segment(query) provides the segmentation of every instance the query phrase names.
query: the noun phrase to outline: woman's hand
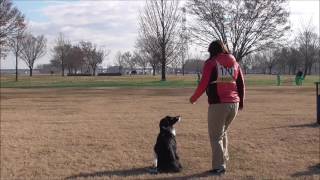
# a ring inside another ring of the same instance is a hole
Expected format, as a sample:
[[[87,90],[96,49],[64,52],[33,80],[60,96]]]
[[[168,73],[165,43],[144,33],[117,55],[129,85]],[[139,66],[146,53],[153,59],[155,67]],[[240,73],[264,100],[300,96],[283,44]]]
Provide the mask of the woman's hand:
[[[196,101],[193,97],[192,95],[189,100],[189,101],[191,104],[195,104],[195,100]]]

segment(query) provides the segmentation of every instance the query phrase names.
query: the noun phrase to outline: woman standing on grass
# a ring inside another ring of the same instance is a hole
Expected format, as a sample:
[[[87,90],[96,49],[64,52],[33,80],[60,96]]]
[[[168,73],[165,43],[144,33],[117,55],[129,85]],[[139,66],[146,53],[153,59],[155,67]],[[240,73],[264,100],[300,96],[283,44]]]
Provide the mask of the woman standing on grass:
[[[229,159],[227,145],[228,147],[227,132],[228,127],[237,114],[238,109],[242,110],[245,91],[244,81],[241,69],[235,58],[228,51],[221,41],[217,40],[212,42],[209,46],[208,50],[210,54],[209,58],[205,63],[203,70],[203,75],[199,85],[194,93],[190,98],[190,103],[194,104],[195,101],[206,91],[208,98],[209,107],[208,110],[208,128],[212,153],[212,170],[209,172],[216,174],[221,174],[225,173],[226,167],[226,161]]]

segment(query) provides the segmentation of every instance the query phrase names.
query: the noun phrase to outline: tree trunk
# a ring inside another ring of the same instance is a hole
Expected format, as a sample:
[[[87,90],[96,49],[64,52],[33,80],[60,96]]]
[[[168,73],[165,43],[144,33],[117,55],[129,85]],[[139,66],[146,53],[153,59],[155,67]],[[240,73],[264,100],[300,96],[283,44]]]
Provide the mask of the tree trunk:
[[[292,66],[290,65],[289,64],[288,71],[289,76],[291,74],[291,70]]]
[[[247,68],[248,70],[247,66],[243,66],[244,70],[244,73],[246,76],[247,72]]]
[[[308,75],[311,75],[312,65],[311,63],[308,68]]]
[[[65,70],[64,63],[64,53],[62,50],[61,59],[61,64],[62,76],[64,76],[64,68]]]
[[[272,72],[272,66],[269,66],[269,73],[271,76]]]
[[[305,78],[307,74],[308,69],[308,65],[306,61],[304,68],[304,72],[303,77]]]
[[[161,60],[162,64],[160,65],[162,65],[161,70],[161,81],[166,81],[166,57],[165,46],[163,42],[162,47],[162,62]],[[163,35],[164,37],[164,34]]]
[[[62,67],[61,65],[62,72],[62,76],[64,76],[64,69],[63,60],[62,62]]]
[[[161,81],[166,81],[166,73],[165,75],[166,71],[166,66],[164,62],[162,62],[161,75]]]
[[[183,62],[182,69],[182,74],[184,77],[185,73],[185,66]]]
[[[155,76],[156,68],[156,66],[152,66],[153,72],[153,76]]]
[[[93,74],[91,75],[95,76],[96,74],[96,68],[95,67],[91,68],[93,69]]]
[[[29,67],[29,74],[31,78],[32,76],[33,71],[32,67]]]
[[[16,51],[16,75],[15,80],[17,83],[18,79],[18,54]]]

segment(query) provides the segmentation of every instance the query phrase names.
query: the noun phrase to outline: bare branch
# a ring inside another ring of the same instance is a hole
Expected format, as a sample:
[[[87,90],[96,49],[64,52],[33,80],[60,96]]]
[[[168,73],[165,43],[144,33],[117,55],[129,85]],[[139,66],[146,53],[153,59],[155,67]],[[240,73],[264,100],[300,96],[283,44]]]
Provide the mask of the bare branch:
[[[166,80],[165,75],[166,70],[166,66],[175,58],[179,48],[179,35],[180,35],[178,30],[179,24],[181,17],[181,13],[178,7],[178,0],[147,0],[145,5],[144,10],[140,15],[140,29],[139,38],[137,44],[141,51],[149,54],[150,64],[155,68],[160,62],[161,66],[162,80]]]
[[[285,32],[289,29],[288,22],[288,18],[289,14],[287,8],[285,10],[286,0],[263,0],[259,1],[245,0],[230,0],[226,1],[206,0],[189,0],[187,4],[190,9],[190,13],[196,17],[197,19],[196,23],[192,26],[193,33],[193,37],[198,43],[207,44],[213,40],[216,39],[222,40],[227,46],[229,50],[233,53],[238,61],[250,53],[265,50],[280,43]]]
[[[21,43],[21,52],[20,56],[24,61],[29,68],[30,70],[30,76],[32,76],[32,72],[34,64],[35,61],[41,57],[45,55],[46,51],[46,38],[42,35],[36,37],[31,34],[27,34],[22,38]]]

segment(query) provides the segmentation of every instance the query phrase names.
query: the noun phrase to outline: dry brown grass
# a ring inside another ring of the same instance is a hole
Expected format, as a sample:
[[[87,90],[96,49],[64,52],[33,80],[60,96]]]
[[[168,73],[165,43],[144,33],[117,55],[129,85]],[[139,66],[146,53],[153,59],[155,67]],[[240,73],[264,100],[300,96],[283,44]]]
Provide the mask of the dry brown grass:
[[[205,95],[200,99],[196,105],[189,105],[188,99],[194,89],[96,89],[1,89],[1,179],[132,179],[215,179],[204,172],[210,169],[211,160],[210,147],[208,140],[206,115],[207,111],[207,104]],[[320,178],[319,155],[319,126],[315,125],[315,90],[310,87],[253,87],[248,89],[245,110],[239,113],[238,117],[231,125],[229,133],[231,157],[228,166],[227,173],[222,179],[277,179],[281,178],[286,179],[296,178],[315,179]],[[182,173],[170,174],[151,175],[146,172],[146,167],[151,166],[153,155],[152,151],[158,131],[158,122],[164,115],[181,115],[184,119],[177,127],[177,135],[178,149],[184,169]]]

